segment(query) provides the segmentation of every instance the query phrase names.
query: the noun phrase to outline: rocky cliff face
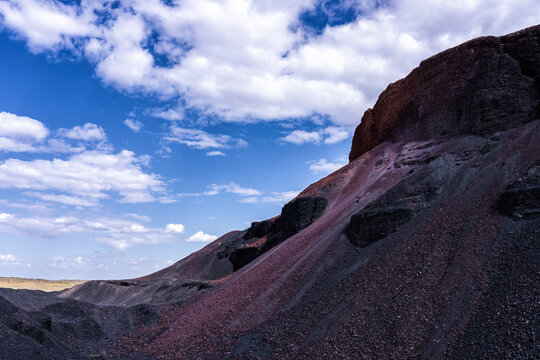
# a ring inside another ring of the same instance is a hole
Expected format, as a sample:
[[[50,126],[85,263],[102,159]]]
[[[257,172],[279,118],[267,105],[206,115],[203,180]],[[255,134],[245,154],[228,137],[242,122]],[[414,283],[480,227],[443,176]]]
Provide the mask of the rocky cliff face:
[[[367,110],[355,132],[349,158],[350,162],[383,142],[423,140],[454,136],[460,134],[472,134],[483,135],[515,127],[540,117],[539,93],[540,89],[540,27],[533,27],[507,36],[478,38],[436,55],[424,61],[405,78],[389,85],[381,95],[373,108]]]

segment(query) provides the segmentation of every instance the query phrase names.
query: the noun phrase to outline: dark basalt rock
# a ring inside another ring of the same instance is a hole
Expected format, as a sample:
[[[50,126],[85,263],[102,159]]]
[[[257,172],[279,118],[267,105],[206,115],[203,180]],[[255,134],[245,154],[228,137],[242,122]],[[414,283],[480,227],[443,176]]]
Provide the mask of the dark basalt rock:
[[[352,216],[351,221],[347,227],[345,232],[352,244],[361,247],[366,247],[396,231],[399,226],[407,222],[413,217],[414,213],[412,209],[407,207],[396,207],[362,211]]]
[[[262,255],[263,251],[262,247],[258,246],[251,246],[247,247],[243,246],[236,249],[234,249],[229,257],[229,261],[233,264],[233,271],[236,271],[243,267],[261,255]]]
[[[508,187],[506,191],[500,196],[498,203],[499,210],[506,215],[515,219],[525,218],[526,219],[540,216],[540,165],[536,165],[529,170],[527,174]]]
[[[361,247],[366,247],[396,231],[399,227],[412,219],[416,214],[429,207],[437,198],[445,184],[444,180],[450,170],[443,160],[437,159],[429,161],[427,168],[411,175],[391,189],[374,202],[352,216],[349,225],[345,228],[345,233],[352,244]]]
[[[281,214],[275,221],[268,220],[260,222],[254,222],[251,227],[247,230],[243,237],[244,241],[240,246],[230,249],[228,259],[233,265],[233,271],[236,271],[285,240],[310,225],[323,214],[328,202],[326,198],[309,196],[298,198],[290,202],[283,207]],[[258,240],[266,236],[264,240],[260,241]],[[218,256],[225,256],[221,252]]]
[[[253,222],[250,227],[244,235],[243,238],[246,240],[248,240],[255,237],[257,238],[261,238],[268,234],[271,230],[272,229],[273,221],[269,220],[264,220],[266,221],[257,222]]]
[[[284,237],[289,237],[312,224],[315,220],[321,216],[325,209],[328,202],[326,198],[310,196],[311,197],[302,197],[290,202],[283,207],[280,217],[275,220],[273,228],[274,233],[282,232]]]

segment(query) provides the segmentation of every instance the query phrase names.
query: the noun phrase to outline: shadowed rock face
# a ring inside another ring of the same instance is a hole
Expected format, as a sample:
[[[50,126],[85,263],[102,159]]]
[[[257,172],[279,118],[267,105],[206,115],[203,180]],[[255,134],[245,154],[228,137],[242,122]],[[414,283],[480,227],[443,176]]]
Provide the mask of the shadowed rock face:
[[[230,252],[228,259],[233,265],[233,270],[236,271],[269,250],[310,225],[323,214],[328,202],[324,197],[306,196],[308,197],[300,197],[286,204],[283,208],[280,216],[276,219],[272,221],[268,220],[261,222],[256,222],[248,229],[243,237],[245,241],[239,246],[234,247]]]
[[[540,165],[537,164],[528,171],[525,176],[524,176],[508,187],[506,191],[501,196],[498,202],[498,206],[501,211],[508,216],[515,218],[513,219],[530,218],[540,216]]]
[[[352,244],[361,247],[366,247],[379,240],[396,231],[400,225],[406,223],[412,218],[414,214],[412,209],[407,207],[388,207],[380,209],[362,211],[352,216],[350,222],[345,231],[346,234]]]
[[[288,237],[309,226],[323,214],[328,202],[324,197],[300,197],[284,206],[281,213],[280,217],[275,220],[273,228],[273,232],[278,233],[282,232],[283,236]]]
[[[400,226],[408,222],[418,213],[431,206],[448,180],[451,167],[457,162],[462,161],[463,155],[459,153],[452,163],[434,154],[417,154],[412,158],[407,154],[411,152],[408,147],[404,147],[401,158],[392,165],[397,168],[404,166],[422,166],[419,171],[412,173],[378,199],[368,205],[363,209],[352,216],[345,232],[350,242],[355,246],[366,247],[398,230]]]
[[[538,96],[540,89],[540,28],[535,27],[502,37],[482,37],[445,51],[424,61],[405,78],[389,85],[381,95],[373,108],[367,110],[355,132],[349,158],[350,162],[383,142],[390,141],[422,140],[453,136],[460,134],[475,134],[482,135],[513,128],[539,117],[540,111]]]
[[[257,222],[253,222],[250,227],[246,232],[243,237],[246,241],[252,238],[261,238],[263,237],[271,231],[274,222],[270,220],[264,220],[266,221]]]

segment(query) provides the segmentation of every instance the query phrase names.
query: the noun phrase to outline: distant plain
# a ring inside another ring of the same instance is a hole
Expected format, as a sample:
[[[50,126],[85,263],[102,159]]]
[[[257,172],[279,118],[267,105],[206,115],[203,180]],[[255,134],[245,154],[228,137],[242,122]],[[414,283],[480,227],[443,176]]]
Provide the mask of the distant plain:
[[[33,279],[22,278],[12,277],[0,277],[0,288],[21,289],[35,290],[39,290],[48,292],[57,291],[63,290],[80,284],[86,282],[82,280],[55,280]]]

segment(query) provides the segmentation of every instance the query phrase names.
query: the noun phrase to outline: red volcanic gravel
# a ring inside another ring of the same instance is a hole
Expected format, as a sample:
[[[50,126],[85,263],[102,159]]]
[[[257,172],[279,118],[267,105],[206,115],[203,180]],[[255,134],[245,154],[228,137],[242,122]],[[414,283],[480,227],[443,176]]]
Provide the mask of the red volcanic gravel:
[[[131,335],[128,347],[163,359],[280,358],[299,359],[328,358],[345,359],[410,358],[460,358],[469,351],[476,351],[478,358],[487,358],[481,349],[487,345],[495,356],[504,354],[505,348],[494,341],[485,340],[471,329],[487,330],[478,317],[487,317],[485,303],[496,302],[498,278],[506,276],[504,265],[510,260],[500,254],[523,254],[531,251],[531,234],[520,243],[511,243],[509,234],[533,226],[538,234],[538,223],[517,223],[497,213],[494,207],[498,196],[507,186],[536,161],[540,152],[540,122],[536,121],[518,129],[499,134],[496,148],[483,156],[480,151],[489,140],[475,136],[462,136],[439,144],[427,142],[379,146],[335,173],[308,188],[302,195],[324,195],[330,200],[323,216],[312,225],[227,278],[219,287],[187,305],[162,311],[158,324]],[[394,233],[372,246],[362,249],[352,246],[342,233],[350,216],[410,176],[411,170],[440,174],[443,184],[435,202]],[[506,319],[515,329],[516,334],[533,333],[538,302],[532,302],[521,316],[527,323]],[[515,296],[521,292],[533,291],[530,298],[538,300],[537,272],[525,277],[524,283],[515,284]],[[419,159],[428,151],[435,159],[427,164],[395,168],[394,164],[402,158]],[[525,354],[532,354],[530,349],[520,350]]]

